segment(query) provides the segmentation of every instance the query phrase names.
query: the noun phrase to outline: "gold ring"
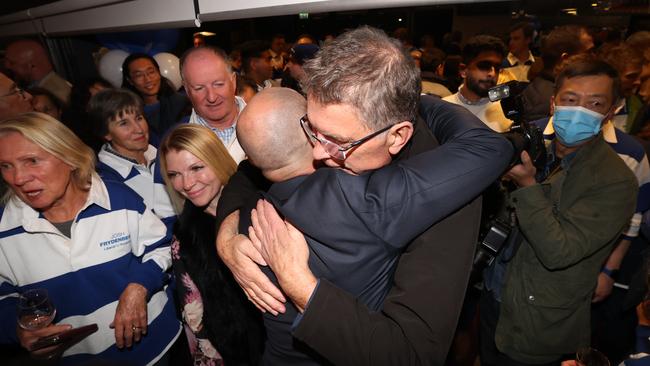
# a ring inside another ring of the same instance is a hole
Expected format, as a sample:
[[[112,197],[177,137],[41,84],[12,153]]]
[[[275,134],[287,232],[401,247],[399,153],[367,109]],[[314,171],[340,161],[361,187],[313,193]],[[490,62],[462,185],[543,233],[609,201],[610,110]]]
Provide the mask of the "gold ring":
[[[132,328],[133,331],[139,330],[140,328],[140,327],[133,325]]]

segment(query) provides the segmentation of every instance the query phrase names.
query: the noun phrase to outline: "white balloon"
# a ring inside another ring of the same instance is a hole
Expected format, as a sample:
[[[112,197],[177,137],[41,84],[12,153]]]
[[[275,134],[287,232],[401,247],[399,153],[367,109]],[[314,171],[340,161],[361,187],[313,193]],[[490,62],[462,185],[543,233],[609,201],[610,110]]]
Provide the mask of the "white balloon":
[[[104,54],[99,63],[99,72],[102,77],[111,83],[114,87],[118,88],[121,87],[122,81],[122,65],[124,61],[129,54],[122,50],[114,49],[116,50],[111,50]]]
[[[165,77],[172,82],[172,83],[177,91],[181,86],[182,84],[181,74],[180,76],[179,58],[173,54],[165,52],[162,52],[155,55],[154,58],[159,66],[161,75]]]

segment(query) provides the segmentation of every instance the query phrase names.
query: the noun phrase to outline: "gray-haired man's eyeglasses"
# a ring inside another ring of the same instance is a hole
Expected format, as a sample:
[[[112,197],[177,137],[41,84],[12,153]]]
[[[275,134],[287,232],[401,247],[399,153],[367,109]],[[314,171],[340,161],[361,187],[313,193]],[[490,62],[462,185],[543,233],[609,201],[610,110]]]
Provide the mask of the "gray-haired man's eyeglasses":
[[[337,144],[326,139],[318,137],[316,132],[313,130],[307,115],[300,118],[300,123],[306,135],[314,141],[320,143],[324,150],[335,160],[342,161],[346,159],[349,151],[353,148],[360,145],[391,128],[393,125],[389,125],[362,138],[349,143],[344,147]]]
[[[26,96],[24,95],[25,91],[22,89],[18,87],[14,87],[11,92],[8,93],[3,95],[0,95],[0,98],[2,98],[10,96],[17,94],[20,94],[21,98],[22,97]]]

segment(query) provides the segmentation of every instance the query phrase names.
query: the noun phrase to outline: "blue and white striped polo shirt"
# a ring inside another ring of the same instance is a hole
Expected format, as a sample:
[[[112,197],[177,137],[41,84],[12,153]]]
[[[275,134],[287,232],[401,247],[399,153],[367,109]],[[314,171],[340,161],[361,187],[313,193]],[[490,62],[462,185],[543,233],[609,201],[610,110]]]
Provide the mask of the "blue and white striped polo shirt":
[[[160,166],[157,155],[157,150],[154,146],[150,145],[145,153],[145,158],[149,164],[146,165],[140,164],[136,161],[123,156],[114,151],[109,144],[104,144],[99,152],[97,170],[103,180],[110,180],[124,183],[142,197],[146,205],[153,210],[155,214],[166,222],[170,220],[172,224],[175,217],[175,212],[160,171]]]
[[[103,182],[98,176],[94,176],[86,203],[72,222],[70,239],[63,235],[39,213],[16,197],[11,199],[0,215],[0,343],[16,343],[16,301],[18,293],[33,288],[46,288],[57,310],[55,323],[69,324],[75,327],[97,323],[99,330],[64,352],[64,363],[82,362],[90,358],[120,361],[142,365],[154,363],[168,350],[180,333],[181,325],[175,314],[174,305],[167,286],[169,279],[167,272],[171,265],[170,236],[166,227],[145,205],[140,197],[125,185],[115,182]],[[114,318],[119,297],[129,283],[139,283],[147,289],[149,298],[147,307],[148,325],[147,335],[130,349],[119,350],[115,344],[114,330],[109,327]]]

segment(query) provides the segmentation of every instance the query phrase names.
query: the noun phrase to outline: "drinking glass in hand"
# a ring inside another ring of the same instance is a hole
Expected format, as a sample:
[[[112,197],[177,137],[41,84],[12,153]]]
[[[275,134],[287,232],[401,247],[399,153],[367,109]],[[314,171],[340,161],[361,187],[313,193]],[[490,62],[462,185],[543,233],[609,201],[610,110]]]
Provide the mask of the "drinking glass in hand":
[[[19,296],[17,308],[18,323],[21,328],[28,330],[35,330],[47,327],[53,320],[56,314],[56,309],[50,300],[46,289],[33,289],[24,292]]]
[[[597,350],[593,348],[589,347],[584,347],[579,349],[576,353],[576,361],[578,365],[583,366],[610,366],[610,363],[608,359],[604,354]]]

